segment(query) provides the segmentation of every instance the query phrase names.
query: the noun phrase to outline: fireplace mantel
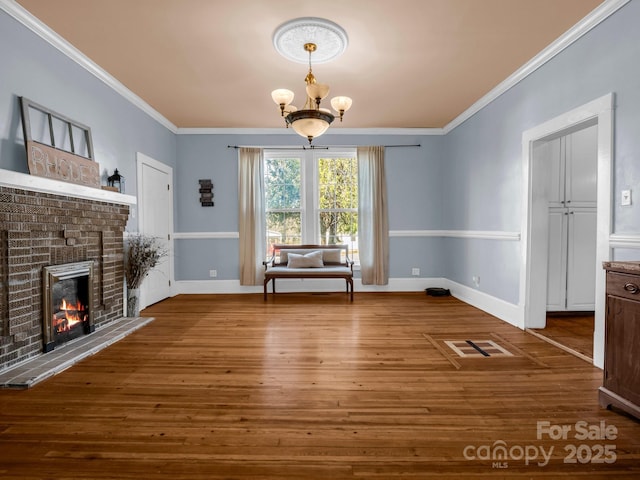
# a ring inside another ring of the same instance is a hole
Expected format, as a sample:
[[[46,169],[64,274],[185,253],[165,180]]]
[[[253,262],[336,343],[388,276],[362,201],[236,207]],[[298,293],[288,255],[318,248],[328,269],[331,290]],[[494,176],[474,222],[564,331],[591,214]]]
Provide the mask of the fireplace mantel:
[[[0,186],[4,186],[8,187],[59,195],[125,205],[134,205],[138,202],[135,196],[123,194],[117,192],[79,185],[57,180],[22,173],[9,170],[0,169]]]

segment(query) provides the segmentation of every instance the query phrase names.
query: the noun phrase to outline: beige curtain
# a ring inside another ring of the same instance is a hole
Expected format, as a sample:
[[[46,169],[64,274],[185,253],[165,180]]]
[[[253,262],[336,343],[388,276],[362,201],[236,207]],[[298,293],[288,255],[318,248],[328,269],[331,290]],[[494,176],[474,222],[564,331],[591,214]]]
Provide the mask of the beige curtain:
[[[260,285],[263,281],[263,268],[262,264],[265,250],[265,218],[262,149],[254,148],[239,148],[239,247],[240,285]]]
[[[384,147],[378,146],[362,147],[357,148],[358,164],[358,190],[359,194],[358,221],[358,238],[362,285],[384,285],[388,284],[389,268],[389,241],[388,214],[384,158]]]

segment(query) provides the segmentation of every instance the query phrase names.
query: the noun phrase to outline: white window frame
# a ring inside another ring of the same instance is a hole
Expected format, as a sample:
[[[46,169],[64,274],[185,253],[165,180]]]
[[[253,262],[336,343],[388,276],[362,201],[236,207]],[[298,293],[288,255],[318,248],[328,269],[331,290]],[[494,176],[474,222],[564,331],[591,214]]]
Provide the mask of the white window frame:
[[[321,158],[334,158],[357,157],[357,152],[355,148],[346,148],[323,150],[320,151],[311,149],[293,152],[289,150],[273,148],[275,149],[265,149],[265,158],[300,158],[301,162],[301,226],[302,230],[301,235],[302,243],[307,244],[317,244],[320,240],[319,201],[318,168],[318,160]]]

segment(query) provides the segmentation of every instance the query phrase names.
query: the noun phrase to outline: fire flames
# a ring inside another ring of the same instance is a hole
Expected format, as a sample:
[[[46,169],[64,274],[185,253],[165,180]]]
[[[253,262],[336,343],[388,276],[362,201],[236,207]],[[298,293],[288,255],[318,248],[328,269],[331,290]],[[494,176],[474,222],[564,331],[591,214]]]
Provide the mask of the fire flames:
[[[72,328],[88,319],[88,317],[85,306],[79,301],[75,303],[69,303],[63,298],[57,312],[53,314],[52,325],[56,332],[63,332],[71,330]]]

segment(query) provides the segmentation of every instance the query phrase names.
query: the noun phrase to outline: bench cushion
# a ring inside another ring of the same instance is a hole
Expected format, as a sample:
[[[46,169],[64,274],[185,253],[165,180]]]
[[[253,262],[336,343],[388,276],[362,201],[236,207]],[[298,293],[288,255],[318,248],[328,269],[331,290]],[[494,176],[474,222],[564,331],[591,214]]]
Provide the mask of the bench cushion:
[[[328,266],[317,268],[293,268],[282,266],[271,267],[266,273],[266,277],[271,276],[283,277],[287,276],[299,278],[301,275],[305,275],[323,277],[330,277],[334,276],[340,278],[352,275],[352,270],[346,266]]]

